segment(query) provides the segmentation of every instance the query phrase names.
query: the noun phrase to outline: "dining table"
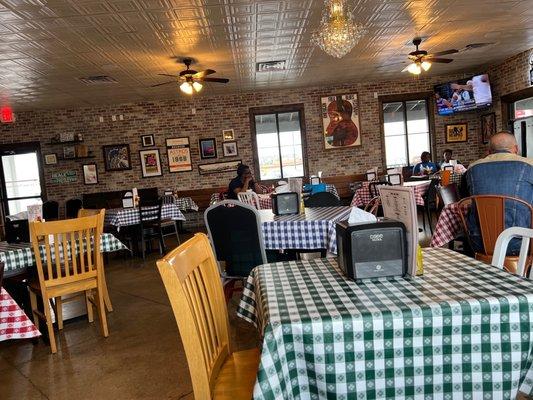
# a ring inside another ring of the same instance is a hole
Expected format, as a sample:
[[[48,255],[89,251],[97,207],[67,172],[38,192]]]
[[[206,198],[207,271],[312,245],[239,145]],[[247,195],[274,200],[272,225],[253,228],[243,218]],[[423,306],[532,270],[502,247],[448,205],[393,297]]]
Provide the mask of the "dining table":
[[[518,391],[533,396],[533,282],[450,250],[441,248],[428,248],[422,250],[424,271],[422,276],[379,278],[355,282],[345,277],[334,258],[272,263],[255,267],[247,279],[237,312],[237,316],[257,326],[262,339],[260,360],[253,395],[254,399],[417,399],[514,399]]]
[[[119,231],[121,227],[136,225],[140,223],[139,209],[134,207],[130,208],[120,208],[106,209],[104,224],[115,226]],[[163,204],[161,208],[161,220],[169,219],[177,221],[186,221],[177,203],[171,203],[169,204]]]
[[[424,199],[423,197],[427,191],[431,182],[430,180],[425,179],[425,180],[405,182],[401,186],[413,188],[415,199],[416,204],[420,206],[424,206]],[[350,205],[358,207],[364,206],[369,203],[372,199],[369,186],[370,182],[369,181],[365,181],[361,183],[360,187],[356,189],[352,200]]]
[[[42,335],[33,323],[19,306],[4,288],[0,288],[0,342],[2,341],[16,339],[28,339],[37,337]]]
[[[348,219],[352,207],[344,206],[337,207],[305,207],[305,213],[286,215],[277,215],[273,214],[272,210],[258,210],[261,222],[261,226],[265,249],[272,250],[286,250],[290,249],[305,250],[325,249],[331,253],[336,253],[337,249],[336,240],[336,222],[343,220]]]
[[[431,247],[442,247],[460,235],[463,231],[463,227],[461,218],[461,214],[466,214],[468,207],[465,205],[462,209],[457,201],[444,206],[438,218],[430,244]]]

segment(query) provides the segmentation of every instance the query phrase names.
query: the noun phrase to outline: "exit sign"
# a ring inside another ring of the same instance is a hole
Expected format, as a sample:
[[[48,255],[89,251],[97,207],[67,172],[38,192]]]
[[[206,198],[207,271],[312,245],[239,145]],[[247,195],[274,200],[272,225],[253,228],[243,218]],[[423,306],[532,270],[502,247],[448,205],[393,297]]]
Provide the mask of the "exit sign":
[[[12,108],[8,106],[3,106],[1,107],[0,108],[0,121],[3,123],[13,123],[14,121],[14,116]]]

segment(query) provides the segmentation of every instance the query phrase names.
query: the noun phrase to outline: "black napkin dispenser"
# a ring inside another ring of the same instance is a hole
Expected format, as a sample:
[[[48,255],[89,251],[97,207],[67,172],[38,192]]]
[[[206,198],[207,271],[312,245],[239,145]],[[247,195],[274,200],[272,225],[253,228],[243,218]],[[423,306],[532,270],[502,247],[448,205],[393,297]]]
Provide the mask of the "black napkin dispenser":
[[[285,215],[298,214],[300,206],[299,197],[298,193],[294,192],[287,192],[285,193],[280,193],[272,195],[272,210],[275,215]]]

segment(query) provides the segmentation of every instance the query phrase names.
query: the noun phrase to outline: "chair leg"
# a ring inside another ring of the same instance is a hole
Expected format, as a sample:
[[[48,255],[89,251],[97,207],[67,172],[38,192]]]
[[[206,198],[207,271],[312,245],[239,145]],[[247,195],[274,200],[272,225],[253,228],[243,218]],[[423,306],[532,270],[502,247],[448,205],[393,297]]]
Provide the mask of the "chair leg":
[[[144,261],[146,257],[146,242],[143,234],[141,237],[141,245],[142,257]]]
[[[107,316],[105,310],[105,306],[103,296],[102,288],[99,286],[96,290],[96,296],[97,310],[99,318],[101,331],[104,337],[108,337],[109,336],[107,323]]]
[[[37,328],[38,330],[40,322],[38,314],[36,312],[38,309],[37,297],[35,293],[31,289],[29,290],[30,302],[32,311],[33,321]]]
[[[423,228],[425,232],[426,227],[425,214],[425,210],[422,211],[423,223]]]
[[[234,291],[235,281],[234,279],[231,279],[223,286],[225,299],[227,305],[231,299]]]
[[[174,221],[175,234],[176,234],[178,246],[179,245],[181,244],[180,241],[178,225],[177,221]]]
[[[113,310],[112,304],[110,299],[109,292],[107,286],[105,275],[104,263],[104,259],[102,257],[101,261],[102,269],[102,283],[104,299],[105,304],[108,312],[112,312]]]
[[[86,291],[85,292],[85,297],[87,312],[88,319],[89,323],[92,323],[94,320],[93,306],[91,300],[90,296],[91,294],[89,290],[88,290]]]
[[[432,217],[431,212],[429,207],[426,208],[427,212],[428,222],[430,230],[431,235],[433,235],[432,224]]]
[[[163,233],[161,229],[159,232],[159,238],[160,250],[160,254],[162,255],[166,253],[166,248]]]
[[[43,297],[44,311],[49,338],[51,349],[52,354],[53,354],[57,353],[57,349],[54,331],[52,321],[49,302],[51,300],[47,297]]]
[[[58,328],[58,330],[62,330],[63,328],[63,321],[62,304],[62,300],[60,296],[54,298],[55,308],[55,315]]]

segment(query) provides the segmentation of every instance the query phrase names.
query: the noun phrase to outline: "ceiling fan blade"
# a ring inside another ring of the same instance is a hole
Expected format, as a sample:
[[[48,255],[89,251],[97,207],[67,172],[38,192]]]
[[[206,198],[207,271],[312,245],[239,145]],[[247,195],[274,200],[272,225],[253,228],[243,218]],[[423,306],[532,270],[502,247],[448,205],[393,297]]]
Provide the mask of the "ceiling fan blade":
[[[229,79],[225,78],[202,78],[197,80],[201,81],[210,82],[224,83],[228,83],[229,81]]]
[[[172,83],[176,83],[176,81],[170,81],[166,82],[158,84],[153,85],[150,87],[155,87],[164,85]]]
[[[180,76],[178,75],[162,74],[158,74],[156,75],[162,76],[173,77],[177,78]]]
[[[445,55],[454,54],[459,52],[459,50],[455,49],[449,49],[449,50],[433,53],[429,55],[430,57],[437,56],[441,56]]]
[[[440,58],[427,57],[422,60],[424,61],[438,63],[450,63],[455,60],[451,59],[443,58]]]
[[[202,78],[208,75],[216,73],[216,71],[211,69],[206,69],[206,70],[198,72],[193,75],[194,78]]]

